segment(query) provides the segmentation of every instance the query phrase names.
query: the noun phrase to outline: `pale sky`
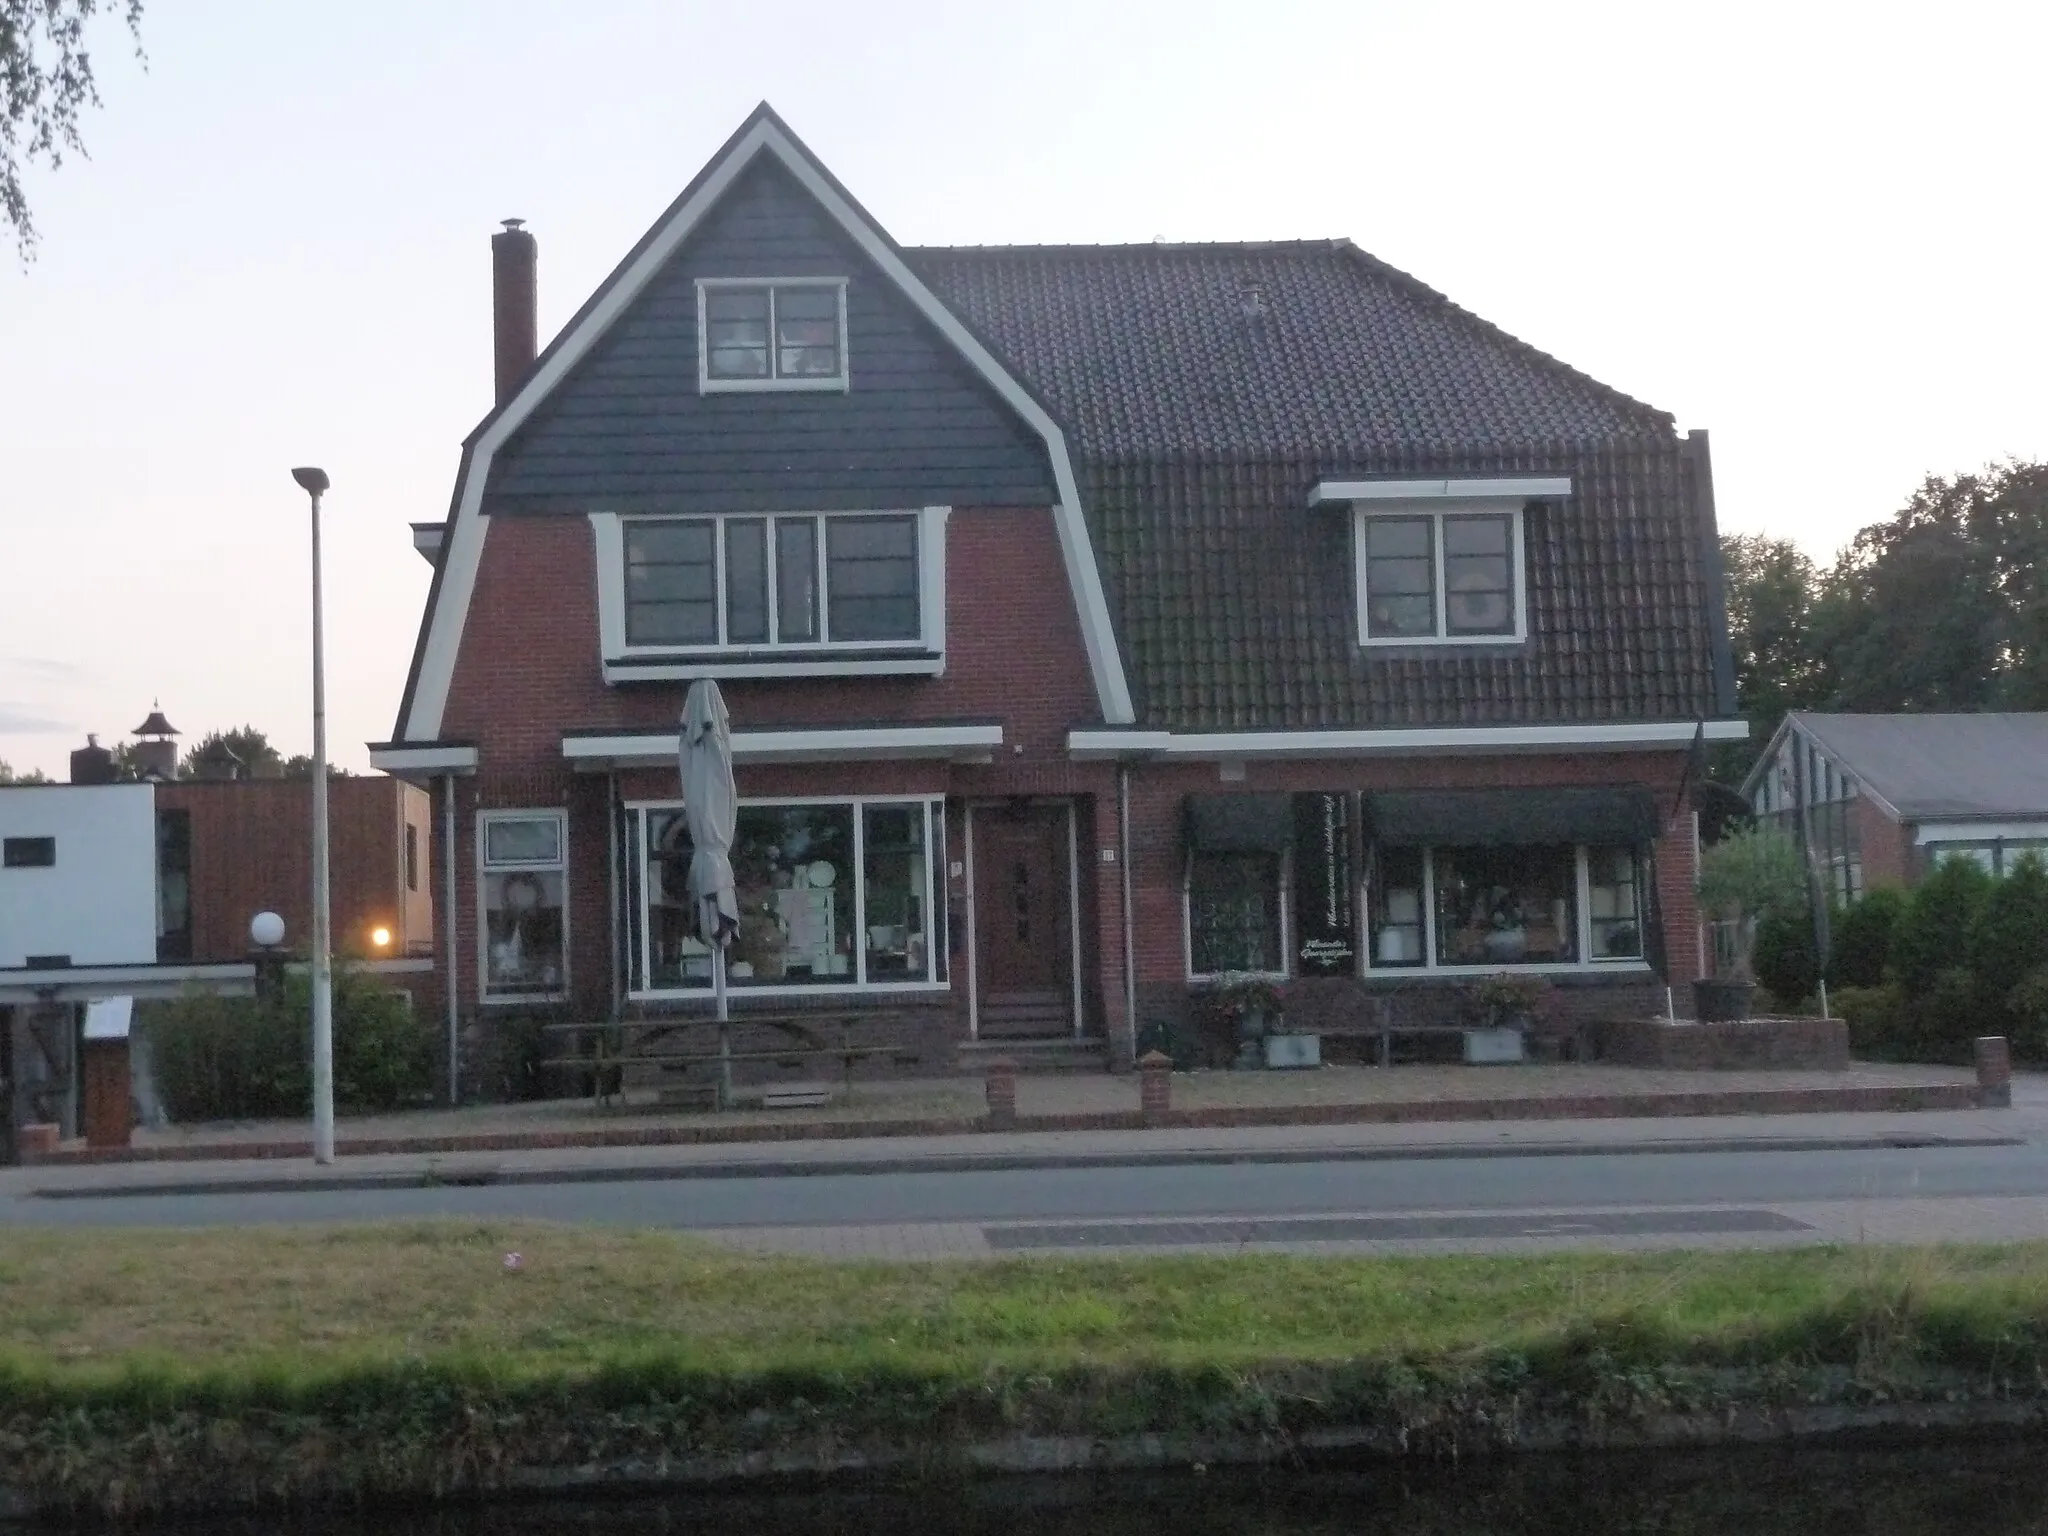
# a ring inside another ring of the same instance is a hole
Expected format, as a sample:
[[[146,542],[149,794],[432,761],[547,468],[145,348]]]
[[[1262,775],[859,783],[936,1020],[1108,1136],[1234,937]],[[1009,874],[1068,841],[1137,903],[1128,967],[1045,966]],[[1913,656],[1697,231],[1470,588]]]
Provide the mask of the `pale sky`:
[[[1923,475],[2048,454],[2048,291],[2039,68],[2048,54],[2048,8],[2037,3],[1669,4],[1078,0],[703,4],[671,0],[352,0],[347,4],[149,0],[145,73],[115,25],[99,35],[103,109],[84,123],[90,157],[29,182],[44,245],[27,271],[0,251],[0,756],[59,774],[87,730],[117,740],[157,701],[188,736],[249,721],[291,753],[311,745],[306,507],[288,468],[318,462],[334,477],[325,518],[330,751],[355,769],[390,732],[429,578],[406,525],[445,515],[461,439],[490,405],[489,236],[503,216],[526,217],[540,244],[541,336],[550,337],[758,101],[766,97],[887,230],[905,244],[1348,237],[1529,342],[1713,435],[1721,526],[1791,536],[1819,556],[1897,507]]]

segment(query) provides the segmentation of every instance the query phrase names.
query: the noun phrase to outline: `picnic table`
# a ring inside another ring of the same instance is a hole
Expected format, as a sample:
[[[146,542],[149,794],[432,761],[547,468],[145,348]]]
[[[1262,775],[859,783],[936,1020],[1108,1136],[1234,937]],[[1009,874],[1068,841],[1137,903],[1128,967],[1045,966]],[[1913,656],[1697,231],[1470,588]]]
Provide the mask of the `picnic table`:
[[[731,1062],[770,1062],[783,1065],[838,1062],[843,1085],[850,1085],[854,1065],[862,1060],[888,1058],[907,1066],[922,1058],[914,1047],[862,1039],[859,1027],[873,1022],[870,1014],[809,1012],[777,1014],[742,1012],[724,1026],[764,1026],[784,1036],[788,1044],[727,1051],[720,1049],[720,1022],[706,1013],[546,1024],[542,1031],[565,1052],[543,1059],[543,1069],[589,1071],[593,1076],[593,1103],[603,1106],[624,1089],[629,1071],[648,1068],[658,1074],[685,1074]],[[717,1081],[707,1092],[713,1107],[726,1109]]]

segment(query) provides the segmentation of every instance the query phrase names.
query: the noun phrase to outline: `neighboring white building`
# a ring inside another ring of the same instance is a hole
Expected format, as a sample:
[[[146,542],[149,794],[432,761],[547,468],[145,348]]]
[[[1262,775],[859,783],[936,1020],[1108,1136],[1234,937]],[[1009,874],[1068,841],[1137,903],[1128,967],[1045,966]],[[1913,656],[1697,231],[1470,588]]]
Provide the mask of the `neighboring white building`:
[[[155,790],[151,784],[10,786],[0,788],[0,970],[155,964],[158,932]]]

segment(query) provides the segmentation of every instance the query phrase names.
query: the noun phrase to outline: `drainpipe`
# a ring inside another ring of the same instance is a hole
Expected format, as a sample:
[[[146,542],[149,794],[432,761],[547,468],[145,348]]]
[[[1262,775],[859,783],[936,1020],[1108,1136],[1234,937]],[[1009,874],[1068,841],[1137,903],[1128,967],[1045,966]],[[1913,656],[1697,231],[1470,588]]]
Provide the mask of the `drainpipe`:
[[[607,826],[609,901],[609,925],[611,932],[611,1019],[615,1021],[622,1017],[622,983],[625,923],[621,896],[621,829],[617,771],[607,772]]]
[[[1121,875],[1123,961],[1126,1014],[1125,1028],[1129,1058],[1135,1063],[1137,989],[1135,976],[1130,823],[1130,777],[1128,764],[1119,763],[1118,774],[1119,857]]]
[[[449,1102],[452,1108],[459,1105],[459,1007],[458,986],[459,958],[456,861],[456,777],[448,774],[443,776],[443,903],[445,911],[443,946],[445,960],[443,974],[447,1028]]]

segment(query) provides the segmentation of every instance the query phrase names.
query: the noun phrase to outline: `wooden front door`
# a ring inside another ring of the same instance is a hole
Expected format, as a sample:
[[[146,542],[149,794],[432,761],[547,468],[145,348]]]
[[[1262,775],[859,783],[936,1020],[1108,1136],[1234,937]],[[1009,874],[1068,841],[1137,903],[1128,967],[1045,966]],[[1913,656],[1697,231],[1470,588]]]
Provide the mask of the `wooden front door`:
[[[981,805],[973,809],[975,929],[979,998],[979,1034],[985,1038],[1060,1035],[1074,1031],[1071,881],[1069,866],[1070,806],[1034,803]]]

